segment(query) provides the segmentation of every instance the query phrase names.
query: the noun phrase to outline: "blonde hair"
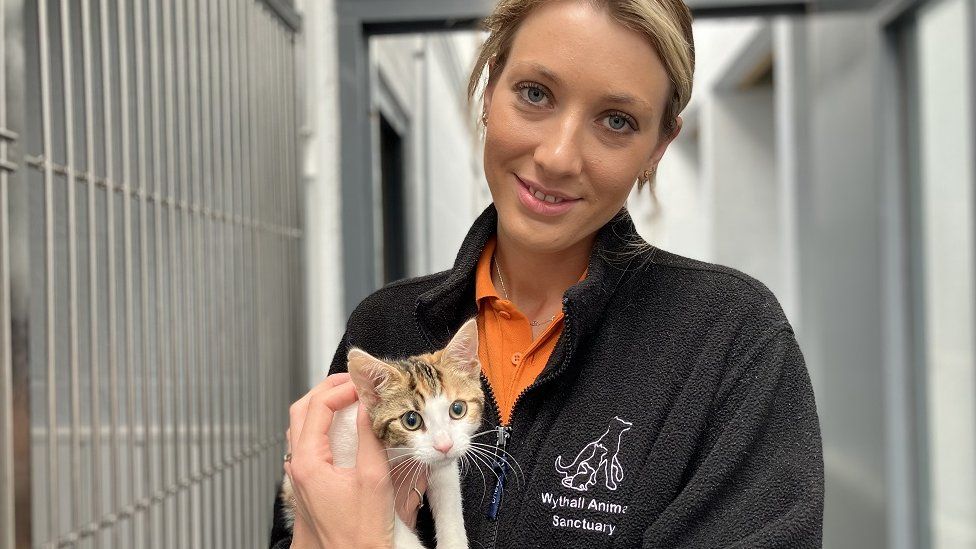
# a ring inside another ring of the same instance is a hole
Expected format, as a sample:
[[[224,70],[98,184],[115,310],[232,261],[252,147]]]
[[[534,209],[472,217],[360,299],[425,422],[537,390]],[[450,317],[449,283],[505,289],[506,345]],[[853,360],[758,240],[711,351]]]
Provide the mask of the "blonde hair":
[[[691,13],[682,0],[584,0],[597,7],[605,8],[610,16],[626,27],[645,36],[660,58],[670,79],[671,94],[662,116],[661,134],[670,137],[677,129],[677,117],[687,105],[691,97],[695,58]],[[548,0],[500,0],[493,12],[483,23],[490,35],[482,45],[469,79],[467,93],[469,101],[473,99],[484,72],[491,62],[493,66],[488,79],[493,78],[505,64],[515,36],[521,24],[531,11]],[[639,181],[639,189],[645,182]]]

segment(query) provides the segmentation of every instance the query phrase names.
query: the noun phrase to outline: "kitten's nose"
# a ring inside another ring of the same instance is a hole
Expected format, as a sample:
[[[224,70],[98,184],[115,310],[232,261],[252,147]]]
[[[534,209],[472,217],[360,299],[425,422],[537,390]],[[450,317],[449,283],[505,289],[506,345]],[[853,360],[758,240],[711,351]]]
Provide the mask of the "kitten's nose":
[[[446,439],[435,443],[433,447],[441,453],[446,454],[453,447],[453,443],[450,439]]]

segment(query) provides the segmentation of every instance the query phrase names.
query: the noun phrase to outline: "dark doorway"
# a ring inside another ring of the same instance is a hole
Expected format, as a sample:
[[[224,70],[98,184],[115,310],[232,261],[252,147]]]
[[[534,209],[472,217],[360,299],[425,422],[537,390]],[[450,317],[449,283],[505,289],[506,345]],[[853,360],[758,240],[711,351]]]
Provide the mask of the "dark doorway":
[[[383,241],[382,240],[384,284],[406,277],[406,234],[404,206],[405,201],[404,190],[404,167],[402,138],[390,124],[385,117],[380,115],[380,138]]]

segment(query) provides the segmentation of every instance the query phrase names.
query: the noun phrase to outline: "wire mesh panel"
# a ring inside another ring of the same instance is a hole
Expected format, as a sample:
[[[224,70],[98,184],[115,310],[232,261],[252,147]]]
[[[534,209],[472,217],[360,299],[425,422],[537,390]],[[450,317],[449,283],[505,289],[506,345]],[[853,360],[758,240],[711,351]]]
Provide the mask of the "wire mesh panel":
[[[18,182],[24,183],[29,282],[29,418],[30,510],[30,544],[37,547],[247,547],[266,541],[294,372],[300,360],[300,243],[294,31],[264,2],[253,0],[34,0],[24,2],[23,153]],[[8,452],[9,394],[8,367],[0,360],[0,450]],[[0,528],[10,521],[7,479],[0,470]],[[0,169],[0,201],[9,182]],[[0,545],[13,543],[4,532]],[[4,360],[13,352],[1,345]]]
[[[9,342],[9,331],[4,329],[0,331],[0,547],[14,547],[15,522],[14,511],[15,489],[13,483],[13,403],[11,349]],[[9,319],[9,271],[8,240],[9,236],[7,216],[0,214],[0,313],[3,319]],[[0,132],[9,132],[7,121],[5,98],[6,94],[6,6],[0,6],[0,77]],[[0,165],[0,212],[6,212],[10,177],[8,171]],[[0,163],[9,164],[7,139],[0,140]]]
[[[27,194],[24,186],[16,181],[19,131],[22,127],[21,108],[24,89],[16,85],[16,77],[22,75],[23,55],[20,47],[21,35],[17,30],[22,6],[19,1],[11,0],[0,4],[0,318],[2,322],[0,330],[0,548],[22,546],[28,542],[29,521],[17,511],[18,507],[29,507],[29,470],[24,469],[25,461],[15,461],[15,456],[29,454],[26,388],[27,354],[26,321],[26,291],[22,291],[26,281],[26,217],[23,212]],[[15,287],[20,291],[13,293]]]

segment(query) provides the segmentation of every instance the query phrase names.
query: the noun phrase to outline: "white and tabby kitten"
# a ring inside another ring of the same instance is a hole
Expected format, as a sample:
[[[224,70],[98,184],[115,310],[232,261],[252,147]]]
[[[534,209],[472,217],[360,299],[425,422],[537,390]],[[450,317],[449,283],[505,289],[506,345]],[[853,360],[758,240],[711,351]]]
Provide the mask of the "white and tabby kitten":
[[[481,390],[477,324],[474,318],[465,323],[443,350],[399,360],[380,360],[357,348],[348,352],[348,370],[371,420],[373,431],[387,449],[392,468],[406,469],[412,478],[414,470],[429,474],[427,497],[434,520],[438,549],[464,549],[468,547],[463,520],[458,461],[471,448],[472,436],[480,425],[485,396]],[[357,403],[336,413],[328,434],[335,465],[341,467],[355,466],[358,442],[356,426]],[[394,547],[398,549],[419,549],[423,548],[416,534],[397,517],[394,532]],[[283,498],[290,527],[293,519],[292,485],[286,475],[283,484]]]

